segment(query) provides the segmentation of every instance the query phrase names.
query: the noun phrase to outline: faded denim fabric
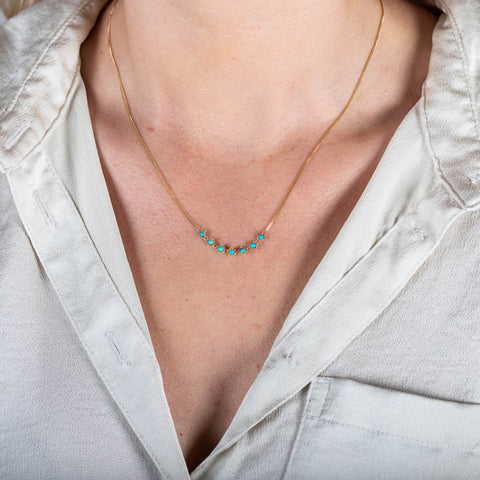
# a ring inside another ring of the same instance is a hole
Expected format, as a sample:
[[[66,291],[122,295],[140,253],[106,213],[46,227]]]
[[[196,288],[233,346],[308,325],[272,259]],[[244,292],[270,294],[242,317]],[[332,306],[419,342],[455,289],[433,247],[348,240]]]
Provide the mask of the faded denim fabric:
[[[437,5],[443,12],[434,31],[432,56],[421,98],[403,119],[358,203],[291,310],[262,369],[217,447],[189,476],[163,390],[162,379],[100,165],[80,71],[79,47],[95,22],[104,0],[42,0],[0,24],[0,480],[92,479],[251,480],[335,479],[480,480],[480,2],[476,0],[438,0]],[[0,9],[9,17],[15,2],[0,0]]]

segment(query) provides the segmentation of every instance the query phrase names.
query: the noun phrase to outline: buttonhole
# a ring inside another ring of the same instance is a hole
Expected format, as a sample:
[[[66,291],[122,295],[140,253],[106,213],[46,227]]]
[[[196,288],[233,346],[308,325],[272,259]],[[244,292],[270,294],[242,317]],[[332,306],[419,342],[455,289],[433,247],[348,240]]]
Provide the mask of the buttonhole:
[[[426,236],[425,232],[419,228],[417,227],[415,227],[412,229],[411,230],[415,238],[422,241],[425,240]]]
[[[16,144],[22,136],[30,127],[31,122],[30,120],[26,120],[19,125],[5,141],[3,145],[7,150],[9,150],[16,145]]]
[[[43,202],[37,189],[33,189],[33,196],[35,199],[44,218],[45,225],[46,224],[52,226],[56,226],[56,222],[53,216],[48,210]]]
[[[116,336],[113,332],[109,331],[110,332],[106,332],[105,336],[117,359],[120,363],[126,365],[130,365],[130,363],[127,359],[122,353],[117,344],[115,340]]]
[[[286,352],[282,355],[289,365],[296,365],[296,360],[294,355],[292,352],[288,353]]]
[[[480,183],[480,173],[477,173],[477,174],[469,176],[468,178],[469,178],[472,184],[476,184]]]

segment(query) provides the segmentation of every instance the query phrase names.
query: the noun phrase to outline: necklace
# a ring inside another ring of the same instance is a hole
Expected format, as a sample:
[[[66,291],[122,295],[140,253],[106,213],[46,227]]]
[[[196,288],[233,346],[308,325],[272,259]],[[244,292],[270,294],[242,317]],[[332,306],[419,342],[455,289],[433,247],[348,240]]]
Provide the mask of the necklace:
[[[165,176],[159,167],[139,130],[131,112],[112,46],[111,37],[111,20],[118,0],[114,0],[108,18],[107,36],[108,40],[108,48],[115,70],[124,106],[131,124],[139,141],[170,196],[174,201],[182,213],[195,230],[199,238],[218,252],[232,256],[244,254],[256,250],[265,239],[269,231],[283,208],[296,184],[317,151],[325,141],[327,137],[344,115],[350,106],[359,88],[378,42],[384,18],[384,7],[383,0],[379,0],[381,8],[381,15],[375,39],[356,84],[344,108],[325,131],[302,163],[287,191],[264,228],[260,230],[252,240],[245,245],[233,247],[218,241],[209,234],[208,230],[198,225],[183,205],[169,184]]]

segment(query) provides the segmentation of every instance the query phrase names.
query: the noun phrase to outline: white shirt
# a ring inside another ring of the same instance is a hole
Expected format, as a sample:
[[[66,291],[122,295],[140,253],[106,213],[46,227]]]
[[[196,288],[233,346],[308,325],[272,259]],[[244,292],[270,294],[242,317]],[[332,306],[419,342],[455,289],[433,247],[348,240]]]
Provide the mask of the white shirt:
[[[43,0],[0,25],[0,479],[138,479],[206,480],[305,479],[480,479],[480,2],[476,0],[444,0],[437,3],[443,13],[435,29],[429,72],[420,99],[400,125],[358,203],[291,310],[262,369],[217,447],[189,476],[162,386],[161,376],[97,154],[79,64],[79,47],[92,27],[105,0]]]

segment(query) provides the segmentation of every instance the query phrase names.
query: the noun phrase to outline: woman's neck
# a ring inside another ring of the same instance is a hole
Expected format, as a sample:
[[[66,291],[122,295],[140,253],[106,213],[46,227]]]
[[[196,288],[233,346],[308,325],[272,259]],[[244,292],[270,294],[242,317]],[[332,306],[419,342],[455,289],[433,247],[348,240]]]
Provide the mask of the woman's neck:
[[[291,0],[280,2],[276,0],[251,0],[226,2],[222,0],[146,0],[142,1],[120,0],[115,12],[113,34],[116,49],[127,59],[144,82],[160,77],[174,95],[182,96],[182,91],[189,90],[193,82],[216,90],[215,85],[227,86],[234,90],[261,91],[263,95],[277,95],[278,89],[287,90],[292,84],[301,84],[317,69],[327,71],[345,57],[350,65],[358,54],[366,52],[352,40],[359,39],[358,34],[368,16],[357,18],[353,0]],[[363,0],[373,8],[369,16],[373,20],[369,23],[373,34],[379,14],[378,0]],[[372,39],[367,36],[367,43]]]
[[[271,151],[277,141],[281,149],[289,141],[281,139],[284,134],[293,138],[310,123],[319,133],[345,104],[372,46],[380,17],[380,0],[250,0],[227,2],[219,0],[119,0],[113,15],[111,34],[113,48],[134,114],[141,123],[147,122],[175,131],[183,145],[202,145],[207,130],[212,142],[228,145],[229,152],[237,144],[258,151],[264,142],[266,151]],[[106,21],[110,7],[108,7],[99,26],[97,38],[105,59]],[[113,78],[110,65],[103,72]]]

